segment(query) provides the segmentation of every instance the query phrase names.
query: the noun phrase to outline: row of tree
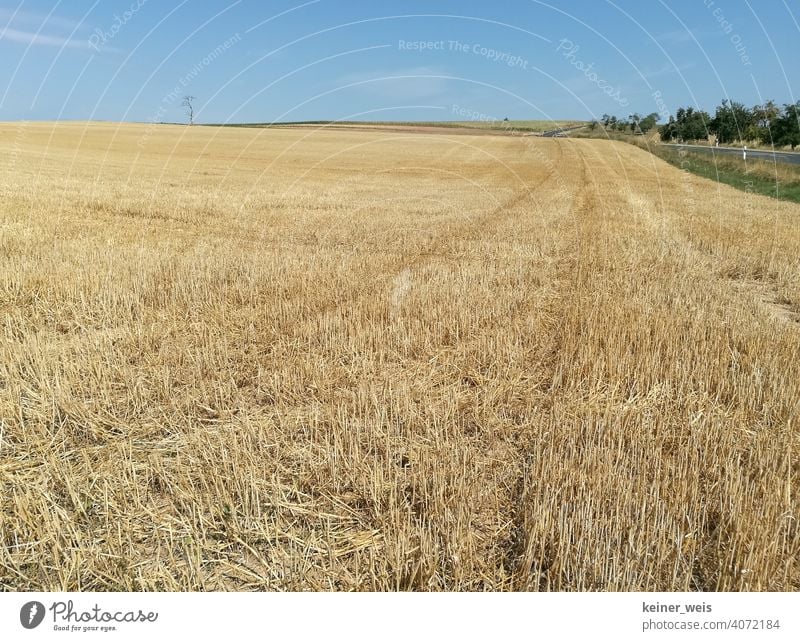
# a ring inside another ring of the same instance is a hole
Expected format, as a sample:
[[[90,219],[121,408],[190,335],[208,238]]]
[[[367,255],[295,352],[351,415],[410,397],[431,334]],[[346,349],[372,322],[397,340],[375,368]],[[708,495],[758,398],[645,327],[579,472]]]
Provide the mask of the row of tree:
[[[707,139],[713,135],[720,144],[758,142],[777,147],[789,146],[794,150],[800,143],[800,103],[784,105],[783,109],[772,101],[750,108],[739,102],[723,100],[713,116],[702,110],[696,110],[690,107],[678,109],[676,115],[670,117],[669,122],[658,129],[663,142],[690,142]]]
[[[739,102],[723,100],[712,117],[708,112],[690,107],[678,109],[675,116],[670,116],[669,121],[658,128],[662,142],[693,142],[707,139],[712,135],[721,144],[757,142],[777,147],[789,146],[793,150],[800,145],[800,102],[779,107],[773,100],[750,108]],[[660,119],[658,112],[643,116],[634,113],[625,120],[605,113],[601,119],[590,122],[590,129],[595,130],[600,127],[610,131],[638,134],[645,134],[655,128]]]
[[[637,113],[631,115],[626,119],[620,119],[612,115],[604,114],[599,121],[595,120],[590,123],[590,129],[594,130],[601,126],[608,131],[629,132],[635,134],[644,134],[653,129],[657,124],[660,119],[659,113],[652,113],[644,117]]]

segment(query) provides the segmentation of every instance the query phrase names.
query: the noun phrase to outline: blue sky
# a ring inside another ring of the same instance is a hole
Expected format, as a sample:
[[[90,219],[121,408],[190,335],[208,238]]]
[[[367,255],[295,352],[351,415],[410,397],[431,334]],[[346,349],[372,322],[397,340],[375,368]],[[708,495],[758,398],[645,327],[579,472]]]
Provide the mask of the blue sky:
[[[590,119],[607,113],[625,116],[631,113],[672,112],[684,104],[712,109],[724,96],[755,104],[771,98],[781,103],[800,101],[800,2],[796,0],[498,0],[492,2],[465,0],[315,0],[60,0],[0,0],[0,120],[73,120],[184,121],[181,95],[196,95],[197,122],[253,122],[348,119],[373,120],[460,120],[481,118],[542,119]]]

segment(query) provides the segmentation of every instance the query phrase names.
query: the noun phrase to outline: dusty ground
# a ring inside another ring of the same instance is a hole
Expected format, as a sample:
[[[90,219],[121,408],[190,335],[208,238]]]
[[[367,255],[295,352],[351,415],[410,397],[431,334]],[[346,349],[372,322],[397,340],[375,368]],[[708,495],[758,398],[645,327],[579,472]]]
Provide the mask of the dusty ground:
[[[798,507],[800,371],[800,207],[732,190],[680,172],[632,146],[601,141],[357,131],[269,130],[95,125],[1,124],[0,146],[0,588],[50,590],[352,590],[792,590],[800,588]]]

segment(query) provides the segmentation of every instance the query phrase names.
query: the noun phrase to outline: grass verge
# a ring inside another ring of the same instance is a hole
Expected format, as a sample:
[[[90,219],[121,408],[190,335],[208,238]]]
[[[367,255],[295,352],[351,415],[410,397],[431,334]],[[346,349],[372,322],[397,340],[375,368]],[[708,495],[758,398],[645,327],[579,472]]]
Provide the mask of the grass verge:
[[[646,150],[672,165],[699,176],[728,185],[749,193],[764,195],[783,200],[800,203],[800,166],[763,160],[750,160],[746,161],[734,156],[714,156],[660,145],[657,136],[639,137],[613,132],[609,133],[583,130],[570,135],[577,138],[597,138],[622,141],[639,147]]]
[[[699,176],[729,185],[746,192],[770,196],[778,199],[800,203],[800,168],[789,165],[762,160],[751,160],[746,162],[736,157],[709,157],[697,153],[650,145],[640,145],[668,163]]]

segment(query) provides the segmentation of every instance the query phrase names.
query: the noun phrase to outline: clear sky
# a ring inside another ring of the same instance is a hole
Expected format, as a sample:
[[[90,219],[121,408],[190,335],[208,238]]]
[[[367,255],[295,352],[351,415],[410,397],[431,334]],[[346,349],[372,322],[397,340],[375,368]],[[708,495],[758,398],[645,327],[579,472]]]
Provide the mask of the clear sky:
[[[351,119],[368,120],[463,120],[472,118],[551,119],[591,119],[606,113],[627,117],[630,113],[671,112],[684,105],[710,109],[726,96],[752,105],[771,98],[782,104],[800,100],[800,0],[496,0],[492,2],[467,0],[239,0],[0,0],[0,120],[71,120],[185,121],[180,98],[187,93],[197,97],[197,122],[254,122]]]

